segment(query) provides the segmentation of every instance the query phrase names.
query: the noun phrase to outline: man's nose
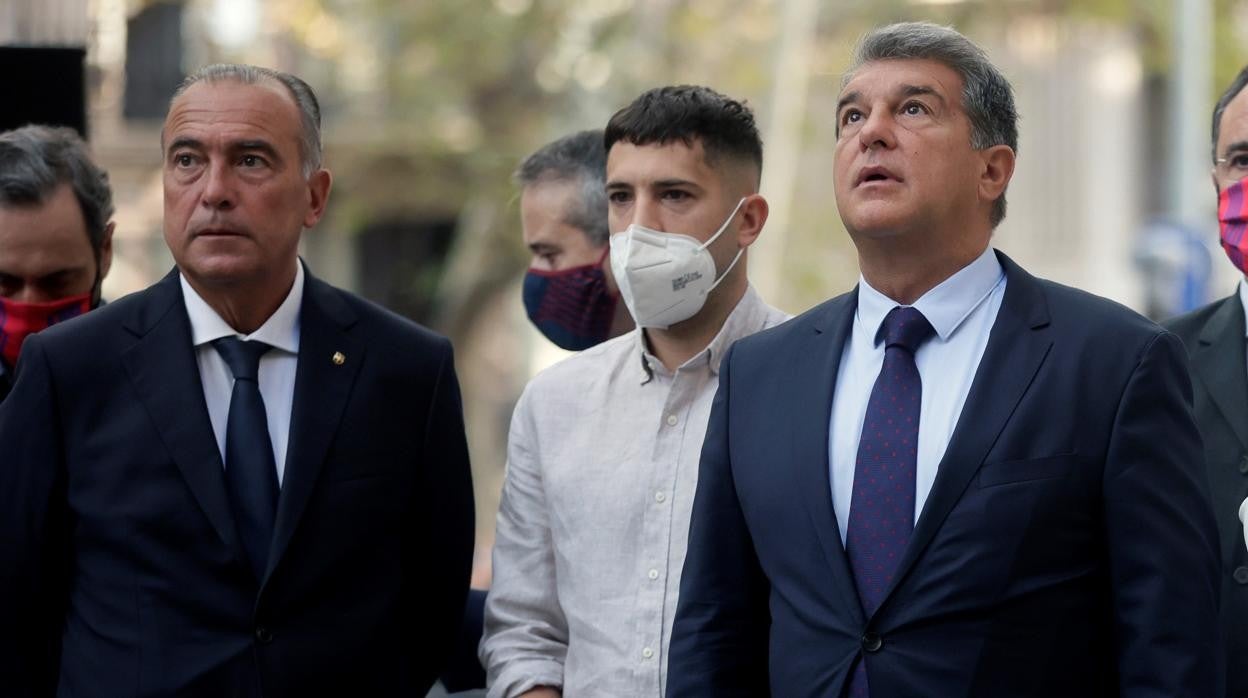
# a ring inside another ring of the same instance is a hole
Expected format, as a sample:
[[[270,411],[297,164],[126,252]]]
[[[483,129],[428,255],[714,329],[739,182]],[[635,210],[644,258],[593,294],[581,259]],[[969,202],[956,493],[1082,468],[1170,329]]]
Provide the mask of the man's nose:
[[[14,293],[7,297],[10,301],[21,303],[47,303],[56,299],[39,289],[38,285],[27,281]]]
[[[664,232],[662,220],[660,213],[660,202],[657,198],[648,196],[637,197],[632,210],[632,219],[628,223],[659,231]]]
[[[872,110],[859,131],[858,135],[861,146],[864,150],[874,148],[891,148],[896,144],[894,131],[895,123],[888,109],[879,108]]]
[[[226,163],[216,162],[211,164],[205,174],[205,180],[200,202],[206,207],[213,209],[227,209],[232,208],[234,199],[236,197],[235,186],[232,169]]]

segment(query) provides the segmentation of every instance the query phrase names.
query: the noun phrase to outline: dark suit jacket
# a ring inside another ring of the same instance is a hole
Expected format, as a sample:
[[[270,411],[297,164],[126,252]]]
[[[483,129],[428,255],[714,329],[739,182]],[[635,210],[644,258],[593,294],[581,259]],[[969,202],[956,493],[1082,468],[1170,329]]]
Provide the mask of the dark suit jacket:
[[[1248,494],[1248,376],[1246,372],[1244,308],[1237,293],[1165,324],[1182,339],[1190,355],[1193,380],[1195,417],[1203,438],[1208,478],[1221,540],[1222,573],[1221,577],[1222,627],[1226,643],[1227,695],[1236,698],[1248,698],[1248,550],[1237,510]]]
[[[1009,281],[984,356],[891,590],[874,616],[865,618],[834,516],[828,470],[829,419],[838,366],[856,307],[856,292],[840,296],[775,329],[740,340],[725,357],[704,446],[679,603],[670,647],[668,696],[841,696],[855,664],[865,658],[872,698],[952,697],[1213,696],[1218,693],[1217,544],[1191,405],[1191,390],[1179,339],[1121,306],[1082,292],[1035,279],[1000,254]]]
[[[458,387],[448,340],[307,275],[301,317],[301,336],[288,455],[267,572],[257,581],[247,565],[225,490],[222,464],[208,416],[176,271],[153,287],[26,340],[14,391],[0,413],[0,695],[128,696],[422,696],[436,678],[448,637],[457,629],[468,584],[474,535],[471,486]],[[330,360],[336,351],[346,355],[341,366]]]

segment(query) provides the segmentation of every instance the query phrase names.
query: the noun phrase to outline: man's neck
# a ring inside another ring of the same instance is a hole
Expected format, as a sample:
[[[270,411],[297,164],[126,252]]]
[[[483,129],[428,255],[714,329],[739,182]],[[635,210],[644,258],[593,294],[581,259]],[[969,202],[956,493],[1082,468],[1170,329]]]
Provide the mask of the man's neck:
[[[233,329],[240,334],[247,335],[256,331],[275,313],[290,293],[297,275],[293,267],[288,274],[277,276],[275,281],[267,278],[256,284],[203,284],[184,272],[184,277],[197,294]]]
[[[870,286],[901,305],[911,305],[926,293],[977,259],[987,247],[988,235],[980,239],[960,240],[950,245],[915,245],[910,241],[898,238],[855,240],[859,254],[859,264],[863,277]]]
[[[691,318],[664,329],[648,328],[644,330],[650,350],[669,371],[674,371],[693,357],[706,349],[719,333],[727,319],[743,297],[748,286],[746,275],[742,273],[731,280],[727,279],[709,295],[703,308]]]

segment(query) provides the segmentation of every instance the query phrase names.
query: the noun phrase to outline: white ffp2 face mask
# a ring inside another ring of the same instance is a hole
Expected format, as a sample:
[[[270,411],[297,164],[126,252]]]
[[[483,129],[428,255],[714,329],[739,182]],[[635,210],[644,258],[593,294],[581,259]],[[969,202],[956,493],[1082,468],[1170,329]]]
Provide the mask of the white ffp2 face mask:
[[[705,244],[688,235],[660,232],[635,224],[610,237],[610,262],[621,296],[639,327],[663,329],[693,317],[703,306],[707,296],[732,269],[745,251],[740,249],[727,269],[717,277],[714,260],[707,248],[727,229],[747,198],[742,198],[728,218]]]

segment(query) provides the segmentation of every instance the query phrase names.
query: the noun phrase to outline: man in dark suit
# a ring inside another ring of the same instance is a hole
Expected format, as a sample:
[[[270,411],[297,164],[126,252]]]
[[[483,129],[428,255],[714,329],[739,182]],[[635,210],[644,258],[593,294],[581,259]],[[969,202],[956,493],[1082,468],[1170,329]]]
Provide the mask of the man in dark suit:
[[[707,696],[1064,696],[1214,696],[1219,690],[1216,529],[1211,515],[1182,347],[1177,338],[1125,308],[1085,293],[1034,278],[988,245],[1015,162],[1016,118],[1010,86],[979,48],[950,28],[902,23],[875,30],[861,41],[839,101],[834,185],[840,214],[858,250],[862,276],[856,291],[832,299],[789,323],[738,342],[725,356],[705,442],[671,651],[668,697]]]
[[[1248,288],[1242,280],[1236,293],[1167,323],[1168,328],[1183,340],[1192,362],[1195,417],[1203,438],[1205,461],[1221,543],[1222,573],[1220,577],[1222,630],[1226,652],[1226,696],[1248,698],[1248,547],[1239,513],[1248,495],[1248,379],[1245,349],[1245,313],[1248,306]],[[1214,110],[1212,133],[1212,180],[1220,201],[1219,212],[1223,248],[1241,273],[1245,272],[1244,251],[1248,244],[1245,238],[1244,187],[1248,172],[1248,93],[1248,68],[1243,69],[1220,98]]]
[[[27,340],[14,392],[0,411],[0,694],[7,696],[423,696],[437,675],[448,637],[460,620],[474,541],[471,485],[453,354],[446,339],[310,276],[296,257],[299,236],[322,216],[332,180],[320,164],[319,109],[309,86],[291,75],[249,66],[210,66],[188,80],[173,99],[162,134],[166,239],[178,267],[155,286]]]

